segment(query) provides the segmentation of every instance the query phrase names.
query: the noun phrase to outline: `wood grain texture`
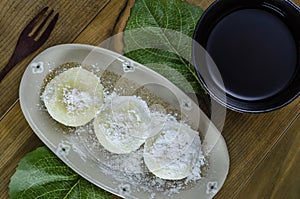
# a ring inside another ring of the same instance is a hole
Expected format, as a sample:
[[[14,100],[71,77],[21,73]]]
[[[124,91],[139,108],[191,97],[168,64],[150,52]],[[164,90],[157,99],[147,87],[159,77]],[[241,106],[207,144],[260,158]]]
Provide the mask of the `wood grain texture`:
[[[189,3],[199,7],[203,9],[204,10],[208,8],[210,6],[213,1],[214,0],[182,0],[187,2]]]
[[[288,128],[291,122],[299,113],[300,101],[300,97],[297,100],[285,107],[279,110],[268,113],[260,114],[244,114],[228,111],[224,128],[222,134],[226,141],[230,157],[230,169],[228,177],[222,189],[218,194],[216,198],[232,198],[244,187],[247,180],[252,174],[256,168],[264,159],[272,148],[284,134],[286,129]]]
[[[299,6],[300,6],[300,0],[292,0],[293,2]]]
[[[124,50],[123,33],[125,28],[128,20],[130,16],[131,10],[135,3],[135,0],[128,0],[127,3],[122,12],[120,15],[119,19],[116,24],[113,33],[114,34],[113,38],[110,39],[112,40],[107,41],[105,45],[110,49],[120,54],[124,54],[123,48]]]
[[[281,198],[298,199],[300,195],[300,178],[299,174],[300,162],[300,118],[299,113],[297,119],[293,122],[292,126],[288,129],[276,144],[267,155],[267,156],[256,169],[245,185],[238,194],[236,198],[253,198],[272,199]]]
[[[98,45],[111,36],[122,31],[130,14],[130,10],[135,0],[90,0],[60,1],[52,0],[27,1],[1,0],[0,5],[0,57],[3,64],[7,62],[21,30],[41,8],[47,5],[61,13],[57,26],[48,41],[40,50],[33,54],[16,66],[0,85],[0,198],[8,199],[8,186],[10,178],[13,174],[20,159],[28,152],[43,144],[32,131],[28,125],[23,115],[18,100],[18,86],[23,72],[30,60],[43,49],[56,44],[72,42]],[[300,98],[298,97],[294,102],[279,110],[263,114],[243,114],[227,110],[225,125],[222,132],[228,147],[231,163],[228,177],[223,187],[215,198],[225,199],[238,198],[275,198],[300,198],[300,174],[297,170],[299,169],[299,134],[300,128],[299,124]],[[205,9],[214,1],[211,0],[189,0],[187,1]],[[300,0],[293,1],[300,6]],[[0,69],[5,65],[1,64]]]
[[[103,46],[103,42],[107,39],[114,34],[115,27],[117,23],[119,20],[120,16],[127,5],[128,0],[111,0],[106,6],[94,19],[86,28],[86,29],[82,31],[74,41],[74,43],[83,43],[98,46]]]
[[[8,198],[8,186],[10,178],[13,174],[18,163],[27,153],[35,149],[39,146],[42,146],[43,144],[39,139],[33,132],[26,121],[21,111],[19,103],[16,103],[6,116],[0,123],[0,182],[0,198]]]
[[[45,44],[37,51],[25,59],[13,68],[11,72],[4,78],[0,84],[0,118],[2,118],[7,111],[15,102],[18,98],[18,90],[22,75],[30,60],[41,51],[46,48],[56,44],[73,42],[76,37],[81,33],[105,6],[110,0],[83,0],[61,1],[52,0],[24,1],[4,0],[0,2],[0,8],[1,12],[0,17],[0,54],[1,62],[0,69],[2,69],[8,61],[14,49],[20,33],[30,20],[43,8],[47,6],[53,9],[60,14],[59,19],[54,30]]]

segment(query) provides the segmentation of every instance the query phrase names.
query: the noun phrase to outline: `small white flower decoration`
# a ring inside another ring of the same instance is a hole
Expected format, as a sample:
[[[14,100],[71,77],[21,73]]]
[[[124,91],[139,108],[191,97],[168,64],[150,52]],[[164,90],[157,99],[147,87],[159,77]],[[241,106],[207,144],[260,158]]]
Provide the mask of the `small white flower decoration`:
[[[206,193],[208,194],[212,194],[213,192],[213,194],[217,193],[218,189],[218,182],[214,181],[210,182],[208,182],[207,185]]]
[[[39,74],[44,72],[44,63],[42,62],[36,62],[38,63],[34,62],[36,63],[32,63],[30,66],[32,70],[32,73],[35,74]]]
[[[131,65],[133,64],[131,64],[127,61],[123,61],[122,68],[123,66],[123,70],[125,73],[130,72],[134,72],[135,68]]]
[[[123,196],[129,196],[131,192],[131,188],[129,184],[122,184],[124,183],[121,184],[118,186],[119,190],[119,194]]]
[[[57,148],[56,153],[58,156],[66,157],[68,155],[71,148],[71,146],[67,144],[66,144],[63,142],[59,143],[59,144]]]
[[[187,99],[183,99],[185,100],[182,100],[181,104],[182,108],[186,109],[187,110],[192,110],[192,104],[191,100]]]

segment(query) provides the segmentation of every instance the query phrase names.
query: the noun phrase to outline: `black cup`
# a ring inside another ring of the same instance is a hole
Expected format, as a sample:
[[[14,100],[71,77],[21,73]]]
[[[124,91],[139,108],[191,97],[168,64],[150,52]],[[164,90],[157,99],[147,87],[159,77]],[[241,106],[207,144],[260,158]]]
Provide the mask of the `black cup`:
[[[194,41],[192,50],[193,54],[193,63],[198,76],[201,82],[213,99],[230,109],[241,112],[258,113],[272,111],[285,106],[299,96],[300,92],[300,8],[292,2],[287,0],[218,0],[213,3],[203,14],[198,22],[193,37]],[[210,58],[214,61],[217,70],[211,68],[214,64],[211,63]],[[203,54],[203,49],[208,52]],[[218,73],[222,79],[218,79]]]

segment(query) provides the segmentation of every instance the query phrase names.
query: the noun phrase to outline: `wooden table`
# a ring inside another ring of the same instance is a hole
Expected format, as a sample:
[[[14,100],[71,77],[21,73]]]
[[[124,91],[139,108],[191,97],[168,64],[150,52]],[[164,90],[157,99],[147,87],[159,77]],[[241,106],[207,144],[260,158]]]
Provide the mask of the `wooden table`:
[[[47,42],[37,51],[15,66],[0,84],[0,192],[0,198],[8,198],[8,186],[10,178],[13,174],[20,159],[27,153],[43,145],[28,125],[21,111],[18,96],[18,89],[23,72],[32,58],[44,49],[53,45],[64,43],[81,43],[97,45],[110,36],[122,30],[130,13],[130,7],[134,4],[134,0],[72,0],[60,1],[50,0],[28,1],[0,0],[0,70],[4,67],[12,53],[20,32],[39,10],[46,6],[53,8],[60,13],[59,21]],[[221,191],[217,194],[216,198],[300,198],[300,172],[296,171],[300,169],[300,119],[299,115],[300,101],[299,97],[290,104],[279,110],[263,114],[244,114],[228,111],[224,128],[222,133],[227,143],[231,161],[229,175]],[[209,0],[189,0],[205,9],[213,1]],[[294,1],[300,6],[300,0]]]

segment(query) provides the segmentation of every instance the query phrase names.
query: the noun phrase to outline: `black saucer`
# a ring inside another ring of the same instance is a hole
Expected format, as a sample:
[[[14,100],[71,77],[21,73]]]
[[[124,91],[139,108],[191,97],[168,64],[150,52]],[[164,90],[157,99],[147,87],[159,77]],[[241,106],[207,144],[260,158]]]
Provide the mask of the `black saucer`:
[[[200,79],[203,85],[214,99],[229,108],[237,111],[255,113],[271,111],[284,106],[300,95],[300,8],[290,1],[276,0],[220,0],[214,2],[204,13],[200,19],[194,32],[193,57],[193,63]],[[201,46],[207,51],[210,57],[203,53]],[[211,57],[213,62],[209,61]]]

